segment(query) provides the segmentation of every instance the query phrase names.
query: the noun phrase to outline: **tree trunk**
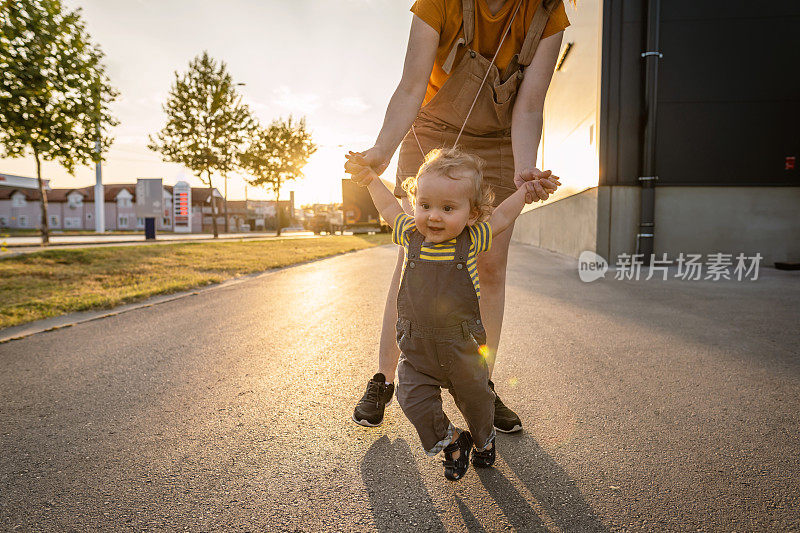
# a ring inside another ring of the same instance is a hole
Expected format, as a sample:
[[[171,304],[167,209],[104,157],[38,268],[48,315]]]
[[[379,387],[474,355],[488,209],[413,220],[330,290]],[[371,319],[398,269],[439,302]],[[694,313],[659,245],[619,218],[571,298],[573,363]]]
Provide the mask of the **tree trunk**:
[[[279,201],[280,193],[280,185],[276,189],[276,218],[277,236],[280,237],[281,235],[282,215],[281,217],[282,211],[280,205],[280,199]]]
[[[212,221],[213,235],[215,239],[218,238],[219,235],[217,223],[217,216],[216,201],[215,196],[213,193],[213,189],[210,172],[209,173],[209,187],[212,209]]]
[[[48,211],[48,206],[46,194],[43,181],[41,175],[41,167],[40,158],[37,151],[34,148],[35,161],[36,159],[38,185],[41,201],[41,227],[42,245],[49,245]]]
[[[229,233],[228,207],[227,204],[227,183],[228,179],[226,174],[224,177],[224,202],[223,206],[224,214],[224,229],[225,233]]]

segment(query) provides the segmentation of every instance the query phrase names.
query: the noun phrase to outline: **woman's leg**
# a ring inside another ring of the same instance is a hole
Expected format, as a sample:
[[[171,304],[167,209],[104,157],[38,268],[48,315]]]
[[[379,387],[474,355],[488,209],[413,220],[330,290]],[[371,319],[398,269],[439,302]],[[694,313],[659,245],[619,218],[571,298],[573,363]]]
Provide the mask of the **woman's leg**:
[[[397,343],[396,325],[397,321],[397,300],[404,257],[403,249],[399,248],[397,261],[387,296],[385,305],[380,339],[378,359],[378,372],[384,375],[387,383],[393,383],[400,353]]]
[[[384,374],[387,383],[393,383],[398,363],[400,351],[397,345],[396,325],[398,317],[397,312],[397,301],[404,260],[404,253],[403,248],[399,247],[398,256],[393,275],[388,292],[384,310],[378,357],[378,372]],[[405,196],[401,201],[401,206],[406,213],[414,213],[409,199]]]
[[[393,384],[400,354],[396,339],[397,301],[404,259],[404,252],[400,247],[392,279],[389,288],[385,305],[379,346],[378,363],[378,373],[369,380],[366,390],[357,404],[352,418],[357,423],[370,427],[380,425],[383,420],[385,407],[391,400],[394,390]],[[407,198],[403,198],[401,202],[404,209],[407,213],[411,211],[410,203]]]
[[[480,306],[482,319],[487,336],[487,344],[489,351],[487,358],[490,380],[492,375],[502,327],[504,311],[507,260],[509,247],[513,229],[513,224],[507,230],[493,238],[491,249],[487,252],[478,256],[477,266],[481,292]]]
[[[486,357],[489,372],[490,386],[494,392],[494,384],[491,380],[502,328],[504,309],[507,259],[509,246],[513,229],[513,225],[494,238],[491,249],[487,252],[478,256],[478,272],[481,290],[481,299],[480,303],[482,320],[487,334],[487,345],[489,349]],[[510,409],[496,395],[494,406],[494,426],[500,431],[509,433],[518,431],[522,429],[522,422],[515,412]]]

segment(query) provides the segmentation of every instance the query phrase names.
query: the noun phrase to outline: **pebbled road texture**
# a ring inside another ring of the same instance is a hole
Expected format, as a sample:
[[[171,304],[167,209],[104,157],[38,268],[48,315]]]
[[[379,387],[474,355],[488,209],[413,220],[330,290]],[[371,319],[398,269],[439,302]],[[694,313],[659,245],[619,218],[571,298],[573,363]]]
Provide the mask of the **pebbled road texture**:
[[[498,393],[525,421],[522,434],[499,436],[497,468],[470,472],[459,483],[445,481],[439,461],[425,457],[411,426],[393,402],[382,427],[368,430],[348,419],[375,365],[380,319],[395,252],[391,247],[376,248],[290,268],[208,292],[0,345],[0,530],[383,531],[800,531],[800,278],[797,273],[764,269],[756,282],[616,281],[613,276],[588,284],[579,281],[573,259],[517,244],[511,250],[505,330],[495,375]],[[460,421],[446,393],[448,411]]]

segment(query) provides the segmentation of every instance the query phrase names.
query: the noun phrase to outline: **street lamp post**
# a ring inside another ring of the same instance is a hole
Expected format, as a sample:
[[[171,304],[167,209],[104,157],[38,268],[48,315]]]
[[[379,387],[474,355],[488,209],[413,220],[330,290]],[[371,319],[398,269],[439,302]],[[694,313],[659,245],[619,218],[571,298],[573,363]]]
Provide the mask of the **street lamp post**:
[[[224,229],[225,233],[229,233],[229,220],[227,206],[228,199],[227,198],[227,189],[228,177],[226,173],[223,177],[224,179]],[[240,82],[234,84],[234,86],[246,86],[246,83]]]
[[[95,142],[95,151],[98,155],[96,165],[96,182],[94,190],[95,222],[95,233],[105,233],[104,202],[104,189],[102,181],[102,173],[100,157],[101,145],[100,139]]]

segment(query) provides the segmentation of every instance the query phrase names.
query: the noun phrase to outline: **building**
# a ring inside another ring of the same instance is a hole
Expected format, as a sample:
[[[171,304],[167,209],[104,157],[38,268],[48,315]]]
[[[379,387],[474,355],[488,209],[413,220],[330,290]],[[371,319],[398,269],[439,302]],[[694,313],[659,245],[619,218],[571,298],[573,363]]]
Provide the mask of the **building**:
[[[250,226],[248,222],[249,214],[247,207],[247,201],[238,200],[238,201],[229,200],[227,203],[228,209],[228,223],[229,231],[233,232],[250,231]]]
[[[33,178],[0,173],[0,229],[15,227],[37,227],[41,212],[33,208],[38,207],[38,202],[35,206],[29,202],[39,199],[38,180]],[[49,191],[49,180],[43,180],[45,191]]]
[[[41,216],[40,197],[36,179],[0,173],[0,229],[39,229]],[[94,186],[71,189],[51,189],[47,186],[46,192],[48,203],[48,225],[51,230],[95,230]],[[144,231],[144,219],[135,217],[135,184],[104,184],[105,230],[110,231]],[[211,232],[211,209],[209,188],[191,188],[191,232]],[[156,222],[158,231],[173,231],[172,185],[164,185],[164,213]],[[224,218],[221,214],[224,206],[222,195],[213,188],[219,214],[218,220],[220,231],[224,226]]]
[[[674,259],[681,253],[762,254],[765,265],[778,261],[800,261],[800,167],[796,166],[800,150],[800,73],[797,68],[797,51],[800,47],[800,1],[780,0],[759,4],[756,10],[751,2],[691,2],[612,0],[579,0],[577,10],[568,9],[572,26],[566,30],[559,61],[546,101],[539,167],[552,169],[575,194],[534,208],[520,216],[513,239],[577,257],[584,250],[592,250],[613,264],[620,254],[652,253]]]
[[[39,229],[41,214],[37,179],[0,173],[0,229]],[[94,231],[94,186],[71,189],[52,189],[48,186],[46,191],[48,203],[49,228],[54,231],[71,230]],[[278,206],[285,215],[284,226],[289,222],[287,214],[295,212],[293,192],[288,200],[283,200],[277,203],[273,200],[228,201],[229,232],[276,230]],[[132,184],[104,184],[105,230],[110,231],[144,231],[144,219],[135,217],[136,185]],[[191,187],[190,227],[192,233],[213,232],[212,217],[211,193],[207,187]],[[173,231],[173,185],[164,185],[163,216],[157,220],[157,231]],[[212,194],[216,199],[218,231],[223,232],[225,225],[225,199],[215,187]]]

